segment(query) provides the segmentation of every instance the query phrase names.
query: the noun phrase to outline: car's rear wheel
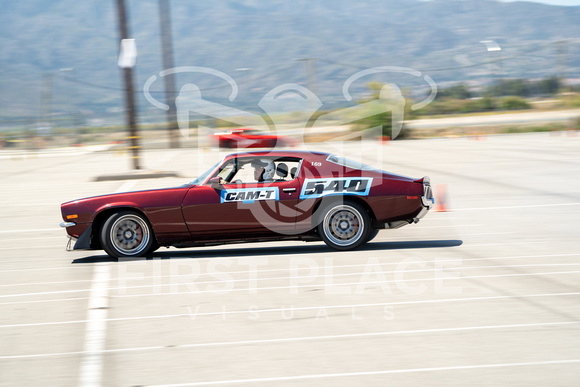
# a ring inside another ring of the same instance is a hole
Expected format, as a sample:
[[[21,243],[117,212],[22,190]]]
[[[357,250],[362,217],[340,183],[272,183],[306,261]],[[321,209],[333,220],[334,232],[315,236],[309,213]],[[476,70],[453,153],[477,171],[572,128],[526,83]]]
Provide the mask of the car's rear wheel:
[[[322,219],[318,226],[318,231],[326,244],[331,247],[337,250],[350,250],[358,247],[367,241],[367,237],[370,231],[370,217],[364,208],[355,202],[346,201],[328,204],[322,212]]]
[[[100,232],[101,244],[103,248],[110,256],[115,258],[122,257],[135,257],[142,256],[152,251],[155,247],[156,243],[151,226],[144,216],[134,211],[123,211],[113,214],[106,220]]]

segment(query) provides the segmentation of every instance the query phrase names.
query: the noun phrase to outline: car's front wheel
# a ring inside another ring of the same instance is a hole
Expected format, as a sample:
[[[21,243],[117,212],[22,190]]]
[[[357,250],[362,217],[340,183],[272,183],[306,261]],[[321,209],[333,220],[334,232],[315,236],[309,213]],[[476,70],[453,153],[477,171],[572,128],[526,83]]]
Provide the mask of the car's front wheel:
[[[364,208],[355,202],[347,201],[333,203],[327,206],[322,212],[322,219],[318,226],[318,231],[327,245],[337,250],[351,250],[365,243],[370,230],[370,217]]]
[[[104,223],[100,233],[101,245],[108,255],[115,258],[122,257],[137,257],[142,256],[150,252],[155,245],[155,240],[151,226],[144,216],[134,211],[123,211],[112,214]]]

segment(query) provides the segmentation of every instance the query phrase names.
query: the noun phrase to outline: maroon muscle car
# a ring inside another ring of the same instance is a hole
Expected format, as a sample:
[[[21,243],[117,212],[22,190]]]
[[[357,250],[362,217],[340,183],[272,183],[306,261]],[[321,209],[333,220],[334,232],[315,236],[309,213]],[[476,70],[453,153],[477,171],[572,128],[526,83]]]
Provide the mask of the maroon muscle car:
[[[111,257],[135,257],[150,254],[161,246],[188,247],[231,243],[294,240],[312,241],[321,239],[329,246],[338,250],[354,249],[374,238],[380,229],[393,229],[418,222],[434,204],[429,178],[415,179],[375,169],[366,165],[327,153],[299,151],[263,151],[229,155],[192,182],[181,187],[97,196],[63,203],[61,209],[64,227],[70,237],[76,239],[74,249],[104,249]]]
[[[270,148],[288,146],[294,145],[294,141],[288,137],[274,134],[265,133],[249,128],[240,128],[225,132],[212,134],[216,138],[219,147],[224,148]]]

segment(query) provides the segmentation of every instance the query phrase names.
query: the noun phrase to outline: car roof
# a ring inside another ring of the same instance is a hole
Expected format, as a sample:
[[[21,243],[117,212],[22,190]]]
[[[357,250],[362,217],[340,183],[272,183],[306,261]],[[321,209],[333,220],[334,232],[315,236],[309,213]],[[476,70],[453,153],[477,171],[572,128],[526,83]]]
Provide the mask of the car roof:
[[[329,156],[329,153],[314,151],[285,150],[272,150],[268,151],[256,151],[242,152],[230,154],[226,156],[227,159],[237,157],[291,157],[306,158],[309,156]]]

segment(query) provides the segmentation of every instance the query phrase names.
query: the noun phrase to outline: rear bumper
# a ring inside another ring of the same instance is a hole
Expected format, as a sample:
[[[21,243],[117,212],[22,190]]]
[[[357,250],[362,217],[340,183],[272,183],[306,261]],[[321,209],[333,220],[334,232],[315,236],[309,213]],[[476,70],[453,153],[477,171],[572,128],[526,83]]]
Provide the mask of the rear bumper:
[[[416,223],[425,216],[428,212],[434,205],[434,199],[429,177],[425,177],[421,180],[423,180],[423,194],[421,197],[422,208],[418,215],[412,220]]]

